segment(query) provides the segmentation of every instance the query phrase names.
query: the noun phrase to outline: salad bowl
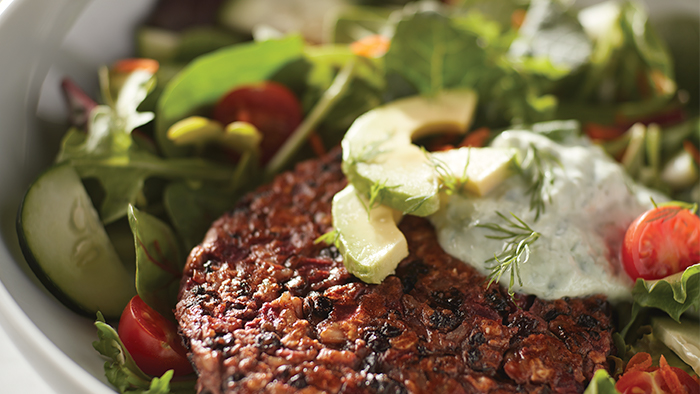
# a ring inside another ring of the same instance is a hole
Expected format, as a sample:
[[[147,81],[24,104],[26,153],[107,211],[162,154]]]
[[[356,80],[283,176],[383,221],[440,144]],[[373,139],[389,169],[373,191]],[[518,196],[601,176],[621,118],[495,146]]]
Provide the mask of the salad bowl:
[[[0,139],[0,178],[3,186],[0,191],[0,210],[2,242],[0,249],[0,323],[20,352],[54,391],[61,393],[110,393],[114,390],[107,385],[101,359],[90,344],[96,339],[93,320],[75,315],[46,291],[29,269],[20,251],[15,228],[17,210],[24,191],[35,177],[53,161],[61,134],[65,131],[65,109],[59,90],[61,77],[70,76],[84,86],[95,89],[94,69],[133,52],[133,30],[154,2],[137,0],[120,1],[58,0],[9,0],[0,2],[0,48],[12,56],[3,56],[0,67],[3,71],[0,83],[3,92],[0,113],[2,128]]]
[[[97,91],[95,72],[99,66],[133,54],[134,30],[153,6],[154,1],[132,0],[1,0],[0,5],[0,47],[6,55],[0,57],[0,168],[0,231],[2,241],[0,248],[0,324],[20,351],[52,389],[60,393],[113,393],[102,370],[104,361],[92,347],[96,334],[94,319],[79,316],[65,307],[41,285],[22,257],[15,229],[17,210],[30,183],[53,162],[60,139],[65,131],[65,107],[59,91],[60,80],[67,75],[88,91]],[[657,17],[675,13],[698,13],[700,9],[694,0],[655,1],[648,0],[650,15]],[[581,7],[598,1],[580,1]]]

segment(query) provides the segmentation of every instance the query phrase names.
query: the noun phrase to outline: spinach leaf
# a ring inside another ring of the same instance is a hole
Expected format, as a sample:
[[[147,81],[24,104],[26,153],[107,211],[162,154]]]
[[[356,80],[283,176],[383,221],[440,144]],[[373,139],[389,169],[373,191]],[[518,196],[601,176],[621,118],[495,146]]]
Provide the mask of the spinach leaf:
[[[404,18],[397,24],[390,48],[385,56],[387,79],[392,74],[396,74],[413,85],[420,94],[432,95],[445,88],[462,87],[474,87],[478,82],[486,65],[486,53],[477,43],[478,38],[474,33],[456,28],[448,17],[432,12],[419,12]]]
[[[186,155],[188,149],[176,146],[167,137],[167,130],[174,123],[207,105],[213,104],[225,93],[236,86],[264,80],[285,64],[302,56],[303,41],[300,37],[292,36],[284,39],[241,44],[221,49],[198,58],[191,63],[169,82],[161,95],[157,105],[156,140],[164,154],[169,157]]]
[[[136,284],[137,292],[143,301],[166,318],[172,318],[172,311],[177,299],[184,261],[179,242],[169,226],[155,217],[129,206],[129,222],[134,238],[136,253]]]
[[[110,359],[104,364],[105,374],[108,381],[122,394],[182,394],[194,392],[195,378],[172,380],[173,374],[172,370],[166,372],[160,377],[152,377],[144,373],[136,364],[121,340],[116,330],[106,323],[101,313],[98,312],[95,324],[97,330],[98,340],[93,342],[93,347],[102,355]]]
[[[226,210],[232,207],[240,193],[231,192],[207,185],[192,185],[186,182],[174,182],[166,187],[163,198],[166,210],[171,221],[184,243],[185,250],[189,250],[202,241],[203,237],[213,221],[217,219]]]

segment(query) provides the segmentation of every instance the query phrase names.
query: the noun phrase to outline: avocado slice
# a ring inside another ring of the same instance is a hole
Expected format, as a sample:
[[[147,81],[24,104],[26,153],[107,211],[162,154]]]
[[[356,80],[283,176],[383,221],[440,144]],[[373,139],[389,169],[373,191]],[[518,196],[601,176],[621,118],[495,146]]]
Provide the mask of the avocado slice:
[[[481,148],[471,148],[463,147],[463,148],[431,153],[434,164],[440,167],[441,184],[454,188],[458,192],[464,190],[479,196],[484,196],[511,174],[514,168],[514,160],[517,150],[487,147]]]
[[[335,243],[344,259],[344,263],[349,272],[368,283],[380,283],[387,276],[393,273],[399,262],[408,255],[408,248],[406,239],[397,226],[402,216],[401,212],[386,206],[382,205],[369,209],[369,201],[364,197],[358,194],[353,185],[349,185],[333,197],[332,208],[333,226],[337,235]]]
[[[380,203],[402,212],[420,216],[426,216],[435,212],[439,207],[439,182],[438,175],[427,154],[420,148],[412,143],[412,140],[434,133],[464,133],[470,124],[478,96],[471,90],[443,91],[432,97],[414,96],[394,101],[363,114],[353,123],[342,141],[343,155],[342,169],[348,179],[361,194],[366,195],[374,194]]]

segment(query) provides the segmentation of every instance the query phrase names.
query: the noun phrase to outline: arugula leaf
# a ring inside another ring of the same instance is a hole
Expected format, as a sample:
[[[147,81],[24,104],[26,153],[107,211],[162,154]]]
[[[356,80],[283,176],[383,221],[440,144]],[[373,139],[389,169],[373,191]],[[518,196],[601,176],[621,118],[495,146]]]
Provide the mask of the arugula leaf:
[[[169,226],[155,217],[129,206],[129,222],[134,238],[136,253],[136,286],[138,294],[149,306],[167,318],[172,318],[172,311],[176,302],[184,260],[178,240]]]
[[[104,67],[101,71],[102,90],[105,94],[105,100],[111,105],[101,105],[94,107],[90,113],[87,135],[81,138],[81,132],[76,128],[71,129],[63,141],[62,148],[57,158],[57,162],[82,158],[93,157],[123,156],[127,154],[132,144],[131,132],[138,127],[153,120],[154,114],[149,112],[138,112],[137,109],[153,87],[153,74],[143,70],[137,70],[131,73],[122,84],[116,100],[111,99],[109,82],[108,72]]]
[[[71,146],[82,144],[87,136],[76,129],[71,129],[64,139],[61,161],[69,161],[76,169],[82,178],[96,178],[104,189],[105,196],[99,209],[101,218],[105,224],[110,223],[126,215],[129,204],[135,204],[145,181],[149,177],[157,176],[168,179],[186,179],[210,181],[222,183],[230,183],[235,181],[235,170],[197,158],[163,159],[149,152],[134,146],[120,154],[119,148],[114,147],[112,151],[89,153],[82,155],[70,156]]]
[[[102,355],[109,359],[104,366],[106,376],[109,382],[122,394],[167,394],[190,393],[194,392],[195,378],[172,382],[173,371],[169,370],[160,377],[152,377],[144,373],[136,364],[125,347],[116,330],[106,323],[102,314],[98,312],[96,324],[98,340],[93,342],[93,347]]]
[[[203,106],[210,105],[217,101],[224,93],[239,85],[263,81],[285,64],[302,56],[303,40],[297,36],[291,36],[285,39],[241,44],[221,49],[196,59],[171,80],[164,90],[157,104],[156,139],[164,154],[169,157],[185,155],[189,149],[175,146],[167,137],[167,129],[174,123],[198,110]]]
[[[615,380],[609,375],[607,371],[600,369],[594,375],[591,381],[588,386],[584,392],[584,394],[620,394],[615,387]]]

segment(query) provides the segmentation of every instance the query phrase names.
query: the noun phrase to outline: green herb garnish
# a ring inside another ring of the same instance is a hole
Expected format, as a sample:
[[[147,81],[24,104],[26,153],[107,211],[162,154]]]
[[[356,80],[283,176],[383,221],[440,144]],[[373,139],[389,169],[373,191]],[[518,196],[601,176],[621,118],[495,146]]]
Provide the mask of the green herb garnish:
[[[491,272],[489,275],[489,285],[495,281],[499,282],[503,274],[510,270],[510,280],[508,290],[508,294],[513,298],[514,292],[512,289],[514,285],[516,276],[521,287],[522,281],[520,275],[520,264],[524,264],[529,260],[530,254],[530,247],[541,235],[522,220],[512,213],[511,214],[515,221],[507,217],[500,212],[496,212],[499,217],[506,221],[505,226],[496,223],[478,224],[477,227],[485,228],[493,231],[496,235],[487,235],[486,237],[490,239],[496,239],[506,241],[503,250],[499,253],[494,253],[494,257],[486,261],[487,264],[493,263],[490,268]]]
[[[314,244],[324,243],[328,245],[336,245],[336,243],[339,237],[340,233],[336,229],[332,229],[314,240]]]
[[[449,195],[461,192],[464,185],[468,182],[467,169],[470,162],[471,150],[468,151],[466,163],[460,176],[455,175],[454,173],[445,162],[424,150],[427,157],[438,175],[440,191],[444,191]]]
[[[551,203],[551,197],[550,190],[554,181],[553,173],[553,169],[556,165],[561,167],[561,163],[557,157],[550,152],[542,151],[536,147],[531,143],[520,166],[522,175],[530,182],[530,186],[525,193],[530,196],[530,209],[535,211],[535,222],[539,219],[540,215],[545,211],[545,201]]]

